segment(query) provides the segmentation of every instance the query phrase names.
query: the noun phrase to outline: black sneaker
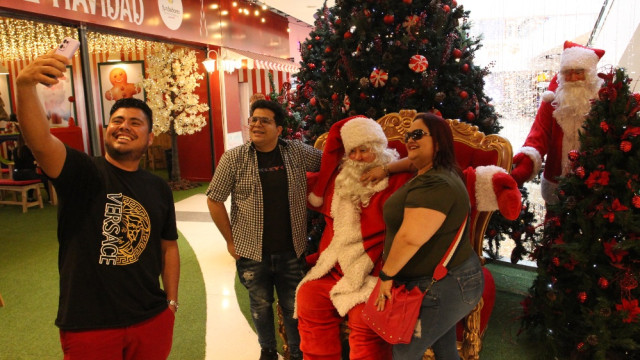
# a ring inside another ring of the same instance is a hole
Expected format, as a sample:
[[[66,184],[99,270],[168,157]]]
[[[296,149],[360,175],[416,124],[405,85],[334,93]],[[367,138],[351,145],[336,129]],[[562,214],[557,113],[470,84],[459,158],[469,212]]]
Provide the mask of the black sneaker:
[[[261,351],[261,355],[259,359],[260,360],[278,360],[278,354],[276,350],[274,349],[262,349]]]

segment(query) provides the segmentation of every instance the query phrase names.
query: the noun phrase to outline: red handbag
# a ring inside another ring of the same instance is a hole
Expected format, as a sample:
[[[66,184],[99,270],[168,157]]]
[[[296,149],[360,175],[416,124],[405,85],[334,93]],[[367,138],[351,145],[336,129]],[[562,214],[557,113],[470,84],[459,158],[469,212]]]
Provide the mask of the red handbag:
[[[437,265],[431,282],[423,293],[417,286],[408,291],[404,285],[391,287],[391,294],[390,298],[386,300],[384,310],[378,311],[375,304],[378,296],[381,281],[379,278],[362,311],[362,317],[365,323],[370,327],[382,338],[386,341],[392,344],[406,344],[410,343],[417,321],[424,296],[429,290],[434,283],[446,276],[447,272],[446,266],[453,254],[453,251],[457,246],[460,241],[467,222],[467,216],[458,231],[455,240],[450,245],[439,264]]]

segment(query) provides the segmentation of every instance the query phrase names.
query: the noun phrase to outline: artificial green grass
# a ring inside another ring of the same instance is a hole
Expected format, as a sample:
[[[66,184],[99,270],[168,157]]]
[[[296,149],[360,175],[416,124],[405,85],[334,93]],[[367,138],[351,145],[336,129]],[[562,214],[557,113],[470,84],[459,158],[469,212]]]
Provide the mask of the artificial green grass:
[[[58,244],[56,234],[56,216],[57,208],[47,203],[43,209],[31,208],[24,215],[19,206],[0,206],[0,217],[2,224],[0,239],[0,292],[6,303],[5,307],[0,308],[0,360],[62,359],[62,354],[58,330],[54,323],[57,310],[59,278],[57,268]],[[180,233],[178,241],[181,258],[181,275],[179,293],[180,310],[177,314],[174,330],[174,340],[170,359],[205,359],[206,298],[203,277],[193,250]],[[202,193],[205,189],[201,186],[194,189],[174,192],[175,202],[198,193]]]

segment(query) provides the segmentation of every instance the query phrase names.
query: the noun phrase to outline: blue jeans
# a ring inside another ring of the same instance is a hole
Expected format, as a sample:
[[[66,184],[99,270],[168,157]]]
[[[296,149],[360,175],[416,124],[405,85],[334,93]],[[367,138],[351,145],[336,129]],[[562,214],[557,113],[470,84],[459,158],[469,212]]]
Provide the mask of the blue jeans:
[[[436,360],[459,360],[456,343],[456,324],[464,317],[470,313],[480,300],[483,292],[484,280],[480,263],[478,258],[474,253],[470,258],[455,268],[449,270],[447,276],[435,283],[424,297],[414,335],[409,344],[399,344],[393,346],[393,358],[405,360],[412,359],[421,359],[427,348],[432,347]],[[418,285],[423,292],[431,281],[430,277],[403,281],[395,281],[399,284],[405,284],[409,290]]]
[[[275,287],[283,314],[285,327],[290,354],[294,356],[302,356],[299,348],[300,340],[297,319],[293,318],[295,298],[295,291],[298,284],[304,276],[306,269],[304,258],[297,258],[294,252],[289,253],[273,254],[259,262],[245,258],[238,259],[236,263],[237,270],[240,281],[248,290],[250,298],[250,309],[261,349],[276,349],[276,343],[274,323],[274,317],[272,305],[274,301],[273,291]]]

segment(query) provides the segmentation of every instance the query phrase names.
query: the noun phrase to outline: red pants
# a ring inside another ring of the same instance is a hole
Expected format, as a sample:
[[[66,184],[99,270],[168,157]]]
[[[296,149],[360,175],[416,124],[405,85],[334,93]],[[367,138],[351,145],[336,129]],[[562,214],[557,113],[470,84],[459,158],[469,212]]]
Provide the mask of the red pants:
[[[318,359],[327,360],[341,360],[340,325],[344,319],[337,312],[329,296],[330,289],[336,284],[337,280],[329,275],[320,279],[307,282],[300,287],[297,294],[297,303],[298,325],[301,339],[300,348],[304,354],[305,360],[314,360]],[[350,353],[349,360],[388,360],[392,358],[391,351],[391,345],[382,339],[362,321],[361,312],[365,304],[361,303],[352,308],[348,313],[348,326],[350,330],[349,339]]]
[[[86,359],[99,360],[132,360],[136,359],[153,360],[168,359],[172,344],[173,328],[175,317],[171,309],[167,309],[151,319],[127,327],[81,331],[70,331],[60,330],[60,337],[64,355],[64,360]]]

